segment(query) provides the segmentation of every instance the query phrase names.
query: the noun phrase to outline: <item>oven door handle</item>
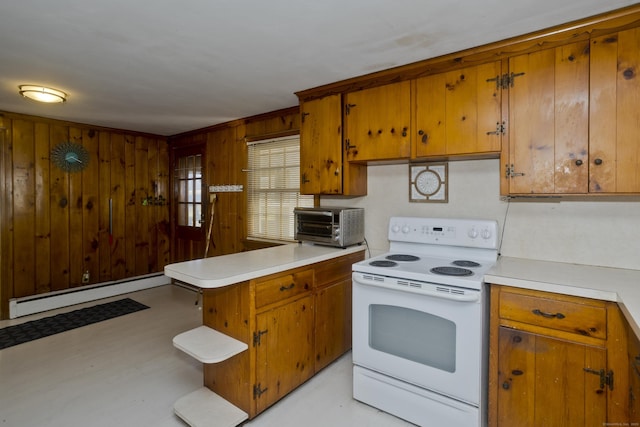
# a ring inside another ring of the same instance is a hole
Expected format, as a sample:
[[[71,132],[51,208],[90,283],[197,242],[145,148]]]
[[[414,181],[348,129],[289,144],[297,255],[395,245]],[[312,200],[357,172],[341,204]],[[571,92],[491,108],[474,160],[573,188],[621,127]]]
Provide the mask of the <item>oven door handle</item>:
[[[396,291],[405,292],[409,292],[421,295],[433,297],[460,302],[474,302],[479,301],[481,294],[479,291],[472,291],[462,294],[454,294],[444,291],[438,291],[412,288],[411,286],[404,286],[400,287],[400,285],[394,286],[383,282],[379,282],[360,276],[356,279],[354,276],[354,283],[369,286],[384,288]],[[450,289],[443,285],[442,289]]]

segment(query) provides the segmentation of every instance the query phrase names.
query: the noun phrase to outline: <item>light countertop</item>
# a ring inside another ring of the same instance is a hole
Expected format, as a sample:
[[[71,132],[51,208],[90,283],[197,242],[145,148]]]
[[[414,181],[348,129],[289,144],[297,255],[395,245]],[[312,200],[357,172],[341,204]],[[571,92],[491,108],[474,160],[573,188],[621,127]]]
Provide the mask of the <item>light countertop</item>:
[[[328,260],[360,251],[364,251],[366,246],[353,246],[346,249],[302,243],[294,243],[268,248],[171,264],[165,266],[164,272],[166,276],[200,288],[213,288],[222,287],[249,280],[263,276]]]
[[[609,301],[618,303],[620,307],[636,335],[640,337],[640,270],[623,269],[544,261],[507,257],[500,257],[495,265],[485,274],[485,283],[511,286]]]

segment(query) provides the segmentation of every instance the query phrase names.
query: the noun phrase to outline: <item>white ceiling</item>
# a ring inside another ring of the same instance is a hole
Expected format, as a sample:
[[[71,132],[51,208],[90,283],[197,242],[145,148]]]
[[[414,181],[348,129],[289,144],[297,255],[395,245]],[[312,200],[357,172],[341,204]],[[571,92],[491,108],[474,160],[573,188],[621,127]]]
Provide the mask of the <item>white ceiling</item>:
[[[5,0],[0,3],[0,110],[164,135],[171,135],[227,121],[297,105],[294,92],[492,42],[633,4],[629,0],[227,0]],[[43,105],[19,96],[17,86],[24,83],[49,85],[70,94],[66,104]]]

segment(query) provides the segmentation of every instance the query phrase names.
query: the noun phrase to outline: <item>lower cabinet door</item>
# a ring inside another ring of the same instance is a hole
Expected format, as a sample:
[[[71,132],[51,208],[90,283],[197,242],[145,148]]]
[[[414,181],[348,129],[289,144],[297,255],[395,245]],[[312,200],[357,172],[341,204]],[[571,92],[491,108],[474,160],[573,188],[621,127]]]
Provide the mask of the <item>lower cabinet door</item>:
[[[602,348],[589,346],[516,330],[500,326],[499,339],[498,368],[498,424],[505,427],[514,426],[524,427],[529,426],[604,426],[607,421],[607,385],[601,386],[599,371],[607,369],[606,350]]]
[[[352,314],[351,316],[352,298],[351,277],[317,291],[315,309],[316,322],[315,333],[315,368],[316,372],[327,366],[351,348]]]
[[[256,410],[258,414],[274,403],[314,374],[313,344],[313,326],[314,322],[313,303],[313,297],[310,295],[305,297],[259,314],[256,316],[259,339],[256,345],[256,378],[257,382],[254,387],[254,397],[256,401]]]

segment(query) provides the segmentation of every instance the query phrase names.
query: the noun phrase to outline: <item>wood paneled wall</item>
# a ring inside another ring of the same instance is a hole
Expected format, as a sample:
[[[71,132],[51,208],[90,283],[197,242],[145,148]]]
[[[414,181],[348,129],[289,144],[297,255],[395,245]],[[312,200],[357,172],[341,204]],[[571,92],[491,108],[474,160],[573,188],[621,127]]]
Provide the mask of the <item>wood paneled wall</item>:
[[[217,193],[217,201],[215,207],[215,217],[212,233],[212,243],[208,253],[211,256],[229,254],[271,245],[246,241],[246,195],[247,175],[243,171],[247,166],[247,139],[261,139],[299,132],[300,126],[299,107],[290,108],[276,111],[185,133],[170,138],[170,147],[177,148],[204,142],[206,146],[205,152],[206,186],[232,184],[242,184],[245,191],[237,192]],[[193,242],[175,241],[172,251],[180,260],[201,258],[204,250],[204,245],[193,245]],[[208,222],[210,210],[205,216]]]
[[[0,173],[1,206],[0,221],[1,268],[0,295],[2,302],[2,315],[7,317],[7,299],[82,286],[82,273],[89,272],[89,284],[112,281],[161,271],[170,260],[169,204],[157,202],[158,195],[169,201],[169,155],[167,139],[163,137],[84,125],[10,113],[0,113],[0,128],[4,128]],[[58,144],[67,141],[79,143],[90,153],[89,165],[82,172],[66,173],[50,162],[50,151]],[[109,199],[112,199],[112,236],[109,232]]]

